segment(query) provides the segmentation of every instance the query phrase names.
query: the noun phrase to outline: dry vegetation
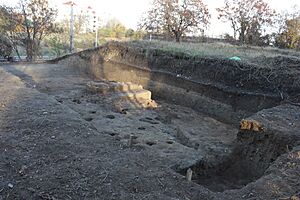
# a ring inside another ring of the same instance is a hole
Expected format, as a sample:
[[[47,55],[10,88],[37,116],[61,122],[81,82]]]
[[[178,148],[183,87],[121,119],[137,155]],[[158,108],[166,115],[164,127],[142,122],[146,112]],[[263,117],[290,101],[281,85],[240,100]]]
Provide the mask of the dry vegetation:
[[[250,46],[246,45],[244,46],[240,46],[223,43],[179,43],[163,41],[159,41],[155,40],[156,41],[132,41],[131,44],[145,48],[153,48],[158,49],[169,52],[185,53],[191,56],[217,57],[222,58],[229,58],[235,56],[240,57],[243,61],[250,62],[258,62],[257,58],[260,57],[260,58],[279,57],[277,56],[289,57],[293,59],[298,59],[300,56],[300,52],[298,51],[280,49],[272,47],[262,47]]]

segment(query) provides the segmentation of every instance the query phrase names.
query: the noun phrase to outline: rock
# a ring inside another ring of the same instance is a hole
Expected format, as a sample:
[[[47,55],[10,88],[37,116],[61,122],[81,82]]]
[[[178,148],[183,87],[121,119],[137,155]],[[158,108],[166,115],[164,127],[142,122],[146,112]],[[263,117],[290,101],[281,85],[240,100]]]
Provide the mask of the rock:
[[[25,175],[25,171],[27,168],[27,166],[23,165],[19,171],[19,173],[21,176]]]
[[[257,122],[259,121],[253,120],[243,119],[242,121],[241,119],[240,125],[240,129],[243,130],[247,130],[256,132],[260,132],[264,131],[264,129],[261,124],[262,123]]]

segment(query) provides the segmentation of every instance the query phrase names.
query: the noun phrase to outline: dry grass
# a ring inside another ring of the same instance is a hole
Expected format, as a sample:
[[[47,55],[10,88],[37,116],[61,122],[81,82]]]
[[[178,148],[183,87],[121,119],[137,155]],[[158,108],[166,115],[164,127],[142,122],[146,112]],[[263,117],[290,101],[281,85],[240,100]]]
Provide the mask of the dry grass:
[[[185,53],[191,56],[217,57],[222,58],[229,58],[235,56],[239,57],[245,61],[255,61],[255,58],[260,57],[272,57],[281,56],[299,58],[300,56],[300,52],[295,51],[291,50],[286,50],[270,47],[261,47],[245,46],[241,46],[233,45],[225,43],[179,43],[163,41],[158,41],[135,41],[129,42],[135,45],[146,48],[152,48],[159,49],[170,52],[174,52]]]

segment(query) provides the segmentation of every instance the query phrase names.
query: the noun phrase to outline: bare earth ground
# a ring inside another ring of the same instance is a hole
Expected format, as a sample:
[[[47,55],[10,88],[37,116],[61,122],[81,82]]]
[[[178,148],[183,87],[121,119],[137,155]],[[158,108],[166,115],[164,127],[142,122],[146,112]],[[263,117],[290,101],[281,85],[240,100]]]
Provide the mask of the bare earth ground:
[[[175,172],[174,168],[188,166],[208,155],[217,155],[221,157],[228,155],[232,149],[231,144],[236,137],[238,130],[231,126],[204,115],[195,112],[191,109],[166,103],[158,100],[159,108],[155,110],[143,110],[133,109],[124,114],[114,111],[111,101],[104,96],[86,93],[86,83],[91,79],[62,66],[46,64],[27,64],[25,65],[14,65],[0,66],[0,199],[146,199],[159,199],[163,200],[174,199],[230,199],[231,195],[235,199],[259,199],[252,195],[248,197],[249,191],[221,193],[214,193],[202,186],[185,180],[185,177]],[[135,137],[134,145],[129,148],[128,141],[131,135]]]

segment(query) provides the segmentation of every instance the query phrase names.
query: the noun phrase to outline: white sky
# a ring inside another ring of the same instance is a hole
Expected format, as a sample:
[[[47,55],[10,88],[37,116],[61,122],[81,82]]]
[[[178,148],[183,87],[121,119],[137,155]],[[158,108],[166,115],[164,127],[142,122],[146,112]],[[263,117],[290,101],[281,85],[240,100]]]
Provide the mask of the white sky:
[[[96,11],[100,18],[106,20],[110,18],[116,18],[122,22],[126,27],[135,29],[139,20],[144,12],[148,9],[152,0],[73,0],[77,5],[77,12],[90,6]],[[206,33],[212,36],[217,36],[227,32],[231,33],[232,31],[229,26],[217,20],[217,14],[215,8],[222,6],[224,1],[222,0],[203,0],[208,6],[212,16],[210,28]],[[270,6],[280,12],[280,11],[290,9],[293,5],[297,5],[300,9],[300,0],[266,0],[270,5]],[[70,0],[48,0],[52,5],[56,5],[59,11],[60,18],[64,17],[69,14],[69,8],[62,3],[66,2]],[[0,0],[0,5],[15,5],[19,0]]]

